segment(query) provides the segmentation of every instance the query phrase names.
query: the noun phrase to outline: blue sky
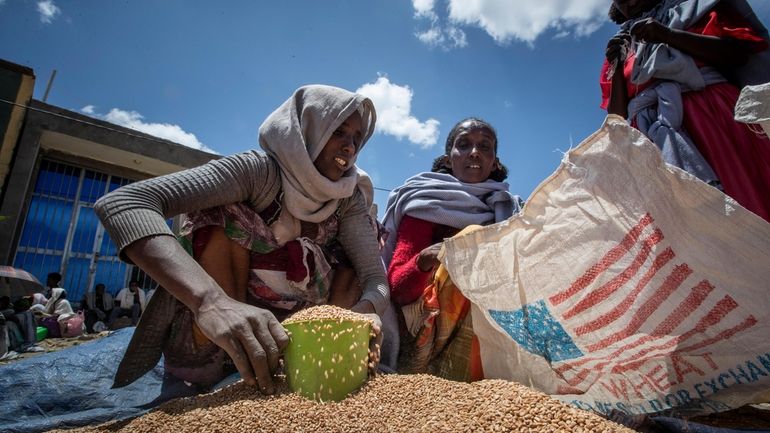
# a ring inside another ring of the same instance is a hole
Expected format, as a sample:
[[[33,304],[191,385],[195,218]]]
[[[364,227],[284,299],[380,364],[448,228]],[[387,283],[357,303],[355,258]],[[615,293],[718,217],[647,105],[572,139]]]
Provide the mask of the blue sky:
[[[32,68],[36,74],[35,99],[42,99],[52,70],[58,71],[46,102],[196,147],[227,155],[257,147],[257,130],[263,119],[301,85],[322,82],[371,95],[379,112],[378,130],[359,157],[357,164],[370,173],[377,188],[391,189],[416,173],[429,170],[433,158],[441,154],[448,131],[459,120],[472,115],[487,119],[498,129],[500,160],[509,167],[511,191],[525,198],[557,168],[562,154],[599,128],[606,114],[599,108],[598,76],[606,43],[617,28],[605,18],[611,0],[424,0],[260,1],[140,0],[126,1],[0,0],[0,58]],[[763,23],[770,23],[770,1],[750,0]],[[388,193],[377,190],[375,198],[382,214]]]

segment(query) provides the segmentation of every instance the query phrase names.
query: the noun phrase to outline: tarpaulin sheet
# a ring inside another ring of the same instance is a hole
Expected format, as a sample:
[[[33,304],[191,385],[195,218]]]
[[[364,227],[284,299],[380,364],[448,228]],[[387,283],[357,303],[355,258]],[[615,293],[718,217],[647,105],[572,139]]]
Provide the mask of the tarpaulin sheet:
[[[161,364],[131,385],[118,389],[110,389],[116,369],[135,328],[131,327],[116,331],[101,339],[5,365],[0,367],[0,432],[36,432],[59,428],[90,425],[140,414],[147,410],[141,406],[150,404],[161,395],[162,369]]]

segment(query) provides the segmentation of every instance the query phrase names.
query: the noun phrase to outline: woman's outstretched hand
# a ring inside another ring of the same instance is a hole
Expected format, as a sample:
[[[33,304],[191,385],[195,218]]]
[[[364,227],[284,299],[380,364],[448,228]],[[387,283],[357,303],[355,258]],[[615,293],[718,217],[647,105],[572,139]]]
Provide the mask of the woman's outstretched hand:
[[[271,394],[275,391],[271,374],[277,370],[279,356],[289,342],[287,333],[271,312],[236,301],[227,295],[211,276],[188,254],[172,236],[159,235],[139,239],[125,248],[125,254],[137,265],[150,275],[162,286],[190,309],[201,332],[209,339],[228,353],[246,383],[259,386],[262,393]]]
[[[438,259],[438,255],[444,242],[439,242],[428,247],[422,250],[417,258],[416,264],[419,270],[423,272],[428,272],[434,270],[440,263]]]
[[[262,393],[271,394],[275,391],[272,376],[278,369],[280,355],[288,344],[289,338],[285,330],[271,312],[239,302],[223,294],[219,294],[213,299],[202,302],[195,316],[196,323],[205,336],[228,353],[246,384],[258,385]]]

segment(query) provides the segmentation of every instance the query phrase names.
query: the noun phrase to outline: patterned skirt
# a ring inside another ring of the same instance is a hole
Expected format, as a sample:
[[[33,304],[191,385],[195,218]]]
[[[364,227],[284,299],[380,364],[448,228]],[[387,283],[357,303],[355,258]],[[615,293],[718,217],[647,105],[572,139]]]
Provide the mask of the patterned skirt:
[[[453,283],[443,263],[436,269],[432,282],[425,289],[420,299],[401,308],[401,341],[399,353],[398,367],[399,373],[425,373],[451,380],[469,382],[484,379],[478,339],[473,331],[470,302]],[[455,236],[459,236],[479,228],[479,226],[469,226]]]

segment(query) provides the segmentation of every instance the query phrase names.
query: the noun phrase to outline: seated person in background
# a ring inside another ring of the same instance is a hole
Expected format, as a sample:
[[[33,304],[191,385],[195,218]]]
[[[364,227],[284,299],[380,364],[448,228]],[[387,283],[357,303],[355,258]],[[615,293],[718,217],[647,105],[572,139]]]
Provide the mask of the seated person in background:
[[[7,316],[15,314],[15,311],[12,305],[11,306],[11,301],[9,296],[0,296],[0,314],[2,314],[7,317]]]
[[[0,299],[0,312],[9,324],[9,329],[17,329],[21,337],[21,346],[12,350],[22,350],[26,351],[36,344],[36,323],[33,313],[27,308],[17,309],[16,304],[12,304],[9,296],[2,296]]]
[[[52,272],[47,275],[46,282],[46,288],[45,293],[34,293],[31,297],[31,309],[38,312],[42,311],[47,303],[49,298],[52,296],[52,289],[59,287],[62,277],[58,272]]]
[[[46,285],[47,289],[44,295],[46,299],[52,297],[52,289],[61,287],[62,274],[56,272],[52,272],[47,275],[46,281]]]
[[[143,290],[139,288],[138,280],[131,280],[128,287],[121,290],[114,299],[117,305],[112,311],[109,317],[109,321],[108,325],[112,326],[116,319],[120,317],[130,317],[134,326],[137,324],[146,304],[145,294]]]
[[[4,357],[9,351],[20,352],[24,342],[24,338],[21,332],[21,326],[10,303],[10,299],[7,295],[0,297],[0,358]]]
[[[466,227],[488,224],[505,220],[520,210],[521,200],[508,192],[507,172],[496,156],[498,145],[496,133],[490,124],[477,118],[470,118],[457,123],[448,135],[444,155],[436,159],[431,173],[419,173],[389,195],[383,224],[389,233],[383,256],[387,268],[392,300],[402,328],[398,371],[408,373],[428,373],[455,380],[481,380],[480,359],[475,363],[472,342],[474,337],[469,313],[469,303],[455,287],[437,258],[444,239],[453,236]]]
[[[66,298],[67,296],[65,289],[56,287],[51,289],[51,296],[43,309],[37,311],[40,316],[39,323],[49,329],[49,336],[54,337],[61,337],[60,323],[64,322],[75,315],[70,303]]]
[[[84,311],[86,330],[89,333],[95,332],[93,326],[97,321],[101,321],[106,325],[113,309],[114,305],[113,297],[105,291],[105,285],[100,283],[95,286],[94,290],[86,293],[81,305]]]
[[[42,309],[43,308],[47,302],[48,300],[46,296],[42,293],[34,293],[33,295],[29,297],[29,301],[30,307],[31,307],[35,305],[40,305]]]

